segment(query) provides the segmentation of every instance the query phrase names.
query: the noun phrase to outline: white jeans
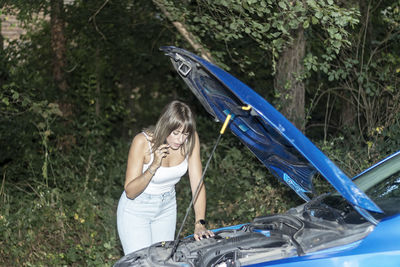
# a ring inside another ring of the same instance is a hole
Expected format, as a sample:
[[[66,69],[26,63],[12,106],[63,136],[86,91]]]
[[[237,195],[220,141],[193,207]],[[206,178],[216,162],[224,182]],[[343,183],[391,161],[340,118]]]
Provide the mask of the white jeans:
[[[170,192],[159,195],[153,195],[142,193],[139,196],[132,200],[127,197],[125,191],[122,194],[118,204],[117,215],[117,224],[119,237],[125,254],[126,255],[137,250],[144,248],[161,241],[169,241],[174,240],[177,213],[175,192],[174,187]]]

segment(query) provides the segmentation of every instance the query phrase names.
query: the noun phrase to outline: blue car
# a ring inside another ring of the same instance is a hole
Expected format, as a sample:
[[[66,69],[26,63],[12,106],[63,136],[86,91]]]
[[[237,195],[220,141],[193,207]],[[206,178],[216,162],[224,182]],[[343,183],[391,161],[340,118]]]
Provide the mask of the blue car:
[[[228,127],[280,181],[288,186],[304,199],[305,203],[282,214],[254,218],[252,222],[214,230],[215,237],[196,242],[191,236],[175,242],[162,242],[124,256],[114,266],[213,266],[222,267],[251,266],[298,267],[303,266],[400,267],[400,151],[388,157],[351,179],[281,114],[264,99],[247,86],[225,71],[192,53],[176,47],[161,47],[165,54],[170,57],[175,69],[204,107],[217,121],[224,122],[229,117]],[[312,178],[318,173],[326,179],[336,191],[331,193],[309,198],[313,190]]]

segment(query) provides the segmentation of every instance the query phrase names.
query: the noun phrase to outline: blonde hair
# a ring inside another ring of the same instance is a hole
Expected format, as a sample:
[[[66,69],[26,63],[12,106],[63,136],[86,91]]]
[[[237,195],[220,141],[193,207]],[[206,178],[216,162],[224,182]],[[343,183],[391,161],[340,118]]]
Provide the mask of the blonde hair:
[[[183,146],[183,155],[191,155],[194,147],[195,141],[196,124],[194,116],[189,106],[182,102],[177,100],[175,100],[166,105],[163,110],[155,126],[144,130],[152,134],[151,142],[152,144],[152,152],[165,142],[167,137],[175,130],[183,126],[183,133],[188,133],[188,136]]]

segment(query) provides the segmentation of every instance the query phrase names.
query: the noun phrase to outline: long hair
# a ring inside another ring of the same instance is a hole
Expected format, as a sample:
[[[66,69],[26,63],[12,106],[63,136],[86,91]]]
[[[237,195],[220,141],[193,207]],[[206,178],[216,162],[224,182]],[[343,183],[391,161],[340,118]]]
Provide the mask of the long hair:
[[[175,100],[166,105],[163,110],[155,126],[155,127],[145,129],[145,131],[151,133],[152,135],[151,141],[152,145],[152,152],[165,142],[167,137],[171,134],[171,132],[183,126],[183,133],[189,133],[186,141],[183,145],[183,149],[182,151],[183,155],[191,155],[194,147],[195,141],[196,124],[194,116],[189,106],[182,102],[177,100]]]

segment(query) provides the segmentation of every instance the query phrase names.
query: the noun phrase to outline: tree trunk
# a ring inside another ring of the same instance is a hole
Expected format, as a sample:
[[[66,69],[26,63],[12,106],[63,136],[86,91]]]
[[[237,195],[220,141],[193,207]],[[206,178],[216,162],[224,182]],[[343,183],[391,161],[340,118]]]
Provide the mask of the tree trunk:
[[[348,99],[348,101],[344,101],[341,109],[340,110],[340,116],[339,127],[340,129],[344,128],[347,129],[355,127],[356,125],[357,111],[355,107],[354,103],[350,102],[351,98],[351,95],[346,94],[346,91],[343,96],[344,98]]]
[[[279,103],[278,108],[282,114],[292,122],[299,130],[304,131],[305,125],[305,87],[301,77],[304,71],[303,60],[305,53],[305,41],[303,28],[299,28],[296,33],[292,44],[284,49],[278,60],[275,78],[275,90],[279,97]]]
[[[4,39],[1,31],[2,29],[2,22],[0,17],[0,60],[4,60],[2,59],[4,55],[3,56],[4,44]],[[5,76],[4,78],[5,73],[3,71],[3,66],[1,65],[5,64],[0,62],[0,88],[1,90],[5,81]]]
[[[4,48],[4,39],[2,33],[2,22],[0,18],[0,52],[2,52]]]
[[[51,24],[51,46],[53,54],[53,64],[52,68],[53,74],[53,78],[56,85],[61,91],[65,92],[68,88],[65,76],[65,60],[66,42],[64,32],[64,19],[63,0],[51,0],[50,4],[51,4],[50,22]]]
[[[174,21],[174,20],[161,1],[155,0],[152,1],[171,22],[181,35],[185,38],[195,51],[200,53],[200,56],[210,62],[214,62],[214,61],[211,55],[200,43],[196,41],[196,39],[193,35],[187,28],[184,24],[178,21]]]

